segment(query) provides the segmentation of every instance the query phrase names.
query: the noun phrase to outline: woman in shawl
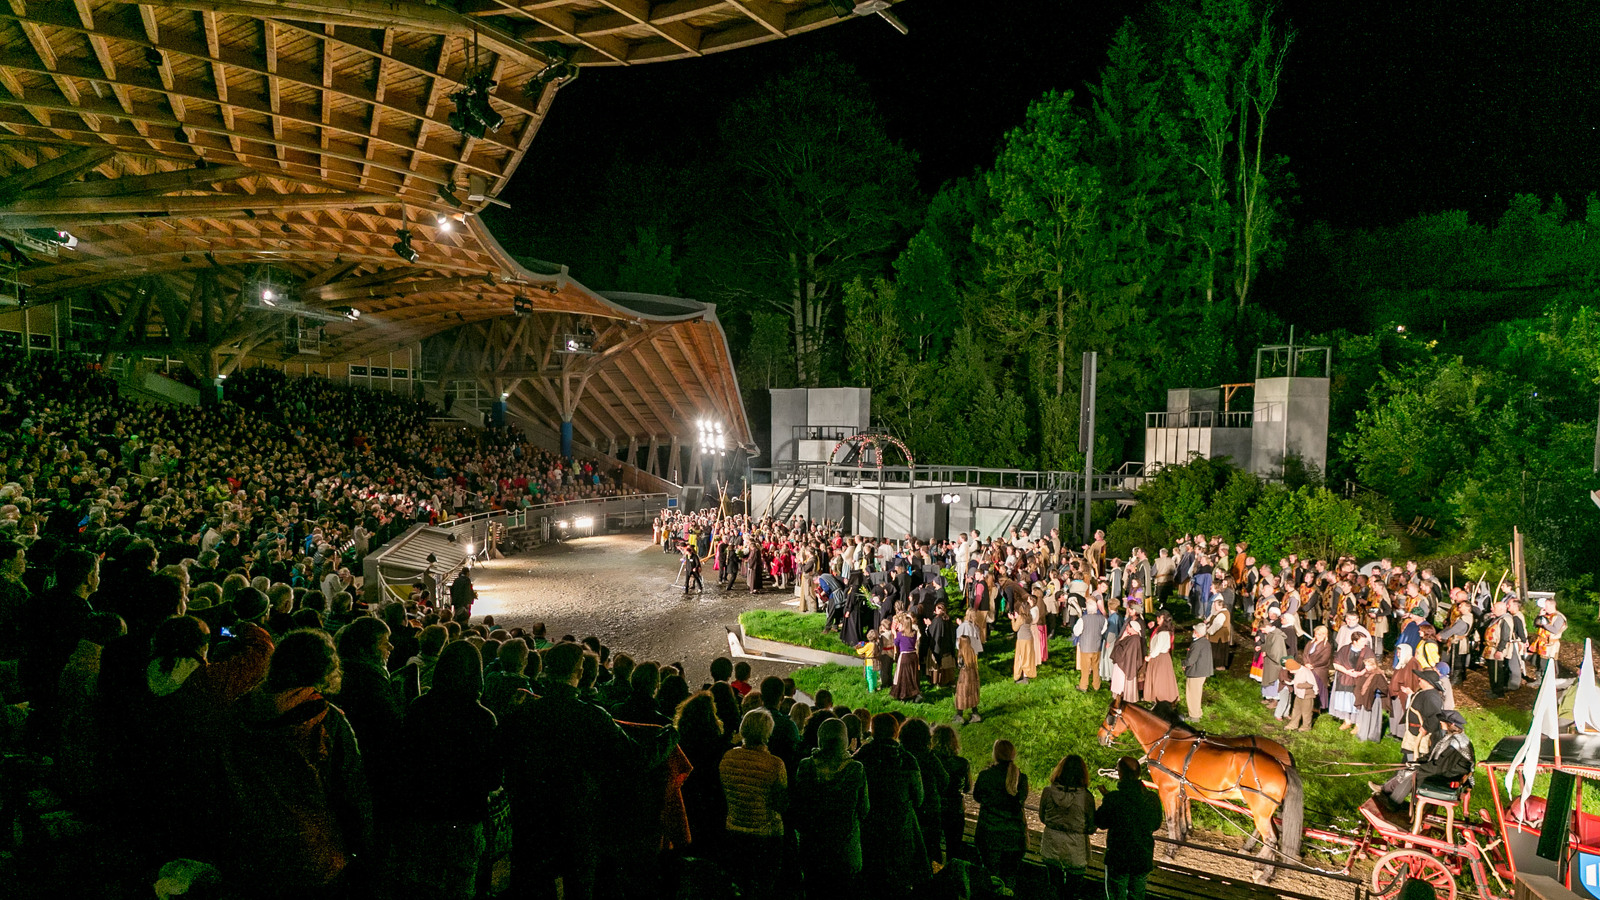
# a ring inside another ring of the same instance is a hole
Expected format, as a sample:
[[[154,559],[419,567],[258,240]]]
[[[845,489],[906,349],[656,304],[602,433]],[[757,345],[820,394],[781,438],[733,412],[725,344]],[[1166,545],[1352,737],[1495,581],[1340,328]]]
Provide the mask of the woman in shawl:
[[[1031,605],[1022,603],[1010,612],[1009,616],[1016,635],[1013,668],[1013,680],[1017,683],[1026,683],[1037,675],[1038,655],[1038,631],[1033,627],[1033,615]]]
[[[963,635],[958,638],[958,654],[960,669],[956,686],[954,703],[957,720],[964,724],[983,721],[977,710],[979,703],[979,676],[977,655],[968,636]]]
[[[1330,697],[1328,712],[1341,721],[1340,731],[1355,729],[1355,687],[1357,679],[1364,674],[1360,667],[1356,637],[1359,633],[1336,653],[1332,665],[1334,682]]]
[[[1175,629],[1171,614],[1163,609],[1158,616],[1157,623],[1153,631],[1145,661],[1145,681],[1143,693],[1145,701],[1155,703],[1175,703],[1179,695],[1171,657]]]
[[[1110,655],[1112,662],[1110,686],[1113,697],[1119,697],[1126,702],[1135,702],[1139,699],[1138,680],[1145,658],[1145,645],[1140,620],[1136,617],[1130,617],[1126,621]]]
[[[1354,731],[1359,741],[1378,742],[1383,735],[1383,716],[1388,678],[1378,666],[1375,656],[1369,653],[1363,656],[1363,668],[1353,682],[1354,705],[1353,717]]]
[[[1333,654],[1331,645],[1328,639],[1328,629],[1326,625],[1319,625],[1314,628],[1312,640],[1301,650],[1300,661],[1311,670],[1318,684],[1318,706],[1325,711],[1329,709],[1330,682],[1329,677]]]

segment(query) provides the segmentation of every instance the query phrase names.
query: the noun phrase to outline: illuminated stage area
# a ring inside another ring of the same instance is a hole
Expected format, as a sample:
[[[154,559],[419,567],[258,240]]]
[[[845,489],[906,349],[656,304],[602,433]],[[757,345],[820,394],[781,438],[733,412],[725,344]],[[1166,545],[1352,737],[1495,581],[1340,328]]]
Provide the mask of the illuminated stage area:
[[[708,565],[703,574],[708,589],[685,597],[681,580],[673,584],[680,558],[651,544],[648,533],[583,537],[546,545],[515,557],[487,562],[471,570],[480,598],[473,608],[474,621],[487,614],[507,627],[543,622],[552,641],[567,633],[582,638],[593,633],[615,652],[625,652],[640,661],[683,662],[693,688],[705,680],[710,659],[728,653],[726,628],[735,627],[740,613],[753,608],[781,608],[782,601],[792,599],[790,591],[768,590],[752,598],[742,584],[725,593],[715,583],[715,573]],[[794,666],[751,660],[756,674],[788,674]]]

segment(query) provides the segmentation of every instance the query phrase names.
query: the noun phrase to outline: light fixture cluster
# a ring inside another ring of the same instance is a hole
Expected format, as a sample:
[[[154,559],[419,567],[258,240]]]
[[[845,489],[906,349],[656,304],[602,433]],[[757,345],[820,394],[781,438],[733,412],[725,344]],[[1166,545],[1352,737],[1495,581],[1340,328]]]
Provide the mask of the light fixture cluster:
[[[726,456],[727,442],[723,424],[719,421],[707,419],[700,419],[697,424],[699,435],[699,446],[702,452],[713,453],[722,456]]]
[[[961,501],[961,495],[956,493],[944,493],[940,495],[940,503],[947,505],[959,504]]]
[[[528,297],[519,295],[513,299],[513,311],[516,316],[521,317],[526,317],[531,316],[534,312],[534,308],[532,300]]]
[[[497,132],[504,122],[504,116],[492,108],[490,97],[497,83],[492,80],[488,72],[481,70],[467,77],[462,89],[449,95],[456,108],[448,117],[448,124],[460,134],[481,139],[489,132]]]

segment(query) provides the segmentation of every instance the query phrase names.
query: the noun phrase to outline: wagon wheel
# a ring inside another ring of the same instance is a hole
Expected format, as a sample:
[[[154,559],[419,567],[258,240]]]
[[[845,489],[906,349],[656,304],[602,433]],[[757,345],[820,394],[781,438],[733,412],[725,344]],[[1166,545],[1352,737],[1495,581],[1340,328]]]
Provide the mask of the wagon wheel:
[[[1385,854],[1374,863],[1370,884],[1372,896],[1386,900],[1394,900],[1398,895],[1408,879],[1419,879],[1432,885],[1439,900],[1457,900],[1457,886],[1454,876],[1443,862],[1432,854],[1417,849],[1396,849]]]

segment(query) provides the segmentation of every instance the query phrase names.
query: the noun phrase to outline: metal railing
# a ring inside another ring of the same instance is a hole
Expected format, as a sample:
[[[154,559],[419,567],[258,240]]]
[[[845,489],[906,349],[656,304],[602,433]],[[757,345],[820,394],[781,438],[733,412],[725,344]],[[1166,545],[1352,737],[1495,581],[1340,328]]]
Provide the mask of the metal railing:
[[[602,530],[608,523],[616,527],[634,527],[644,525],[667,505],[668,493],[651,493],[554,501],[513,510],[495,510],[462,516],[440,523],[440,527],[452,530],[458,542],[472,545],[474,558],[485,558],[489,551],[489,538],[494,527],[504,527],[519,545],[548,541],[550,525],[561,520],[574,521],[580,518],[592,518]]]
[[[850,487],[885,490],[940,487],[1019,491],[1058,492],[1074,496],[1083,490],[1083,473],[1067,471],[1006,469],[969,466],[872,466],[836,465],[819,462],[794,462],[776,467],[751,469],[753,483],[778,486]],[[1094,494],[1132,493],[1147,480],[1142,463],[1128,463],[1115,472],[1094,473],[1091,484]]]
[[[854,425],[796,425],[791,427],[791,438],[795,441],[808,440],[827,441],[825,440],[841,441],[860,433],[862,429]]]
[[[1254,411],[1232,411],[1224,412],[1212,410],[1189,410],[1177,413],[1161,411],[1146,413],[1146,428],[1252,428]]]

